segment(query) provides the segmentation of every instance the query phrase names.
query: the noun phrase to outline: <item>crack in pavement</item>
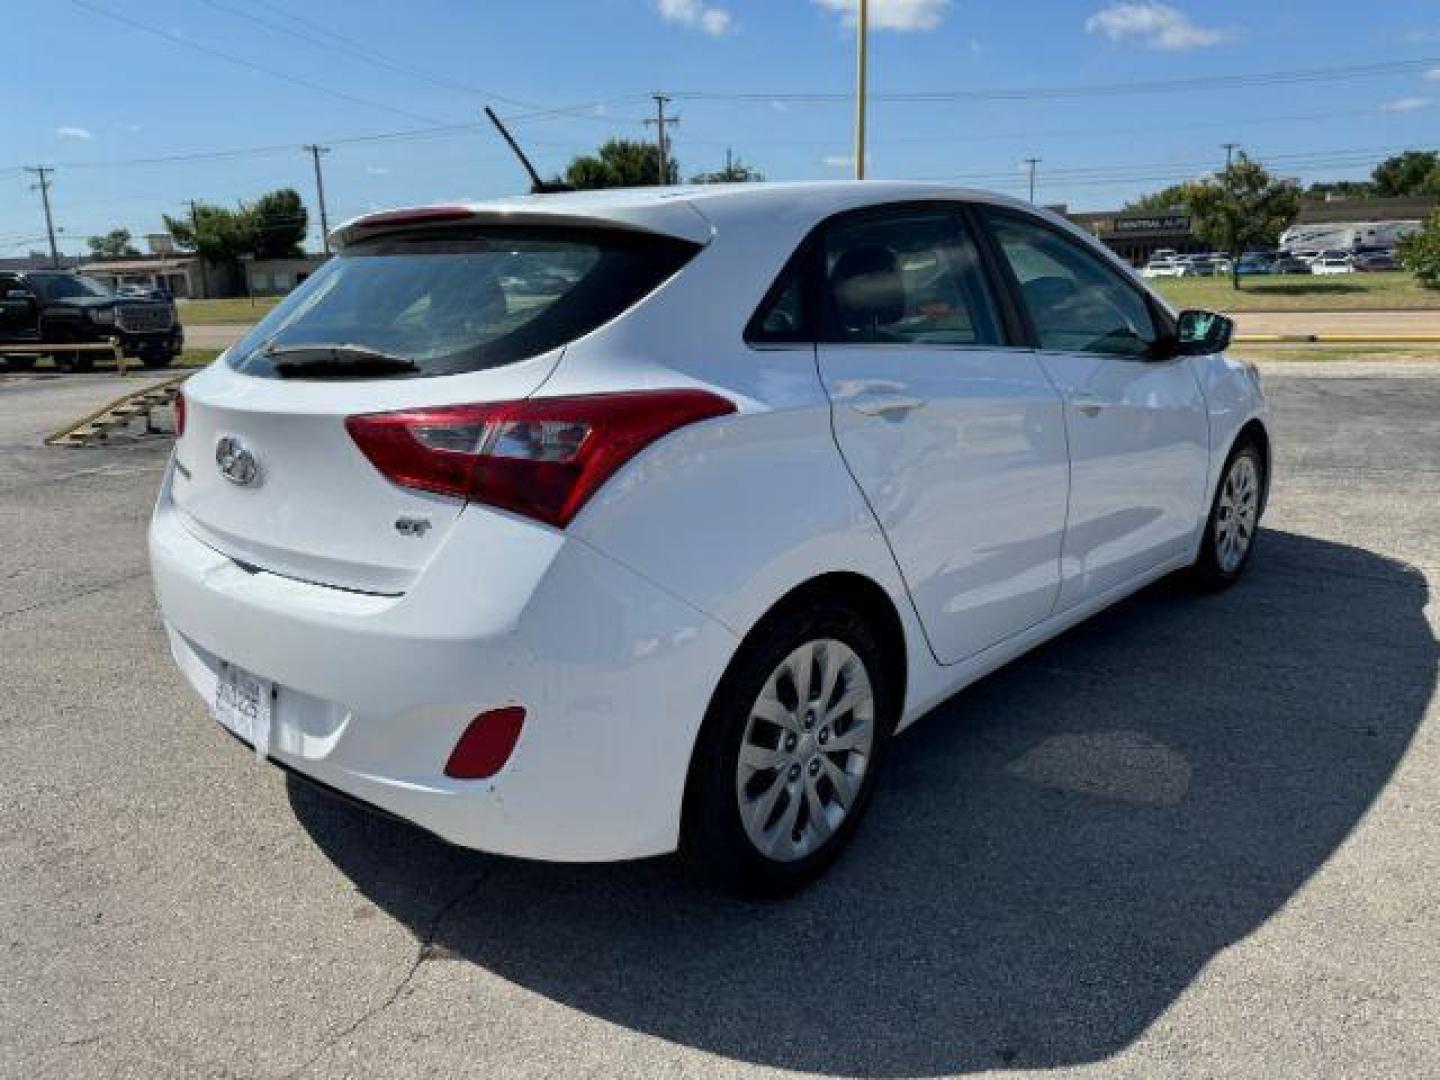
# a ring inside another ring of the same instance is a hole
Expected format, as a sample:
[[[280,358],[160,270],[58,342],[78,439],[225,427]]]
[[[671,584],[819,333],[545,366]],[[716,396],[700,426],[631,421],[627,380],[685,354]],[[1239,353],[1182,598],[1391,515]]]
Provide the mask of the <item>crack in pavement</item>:
[[[308,1070],[361,1029],[396,1003],[426,961],[436,958],[435,939],[445,920],[456,907],[475,896],[490,877],[487,871],[475,876],[439,908],[419,938],[416,955],[404,974],[384,1000],[361,1013],[357,1018],[323,1043],[309,1058],[281,1076],[281,1080],[292,1080]]]
[[[12,609],[0,610],[0,620],[32,612],[50,607],[57,606],[126,584],[149,575],[149,568],[135,571],[123,576],[100,582],[61,596],[44,599]]]

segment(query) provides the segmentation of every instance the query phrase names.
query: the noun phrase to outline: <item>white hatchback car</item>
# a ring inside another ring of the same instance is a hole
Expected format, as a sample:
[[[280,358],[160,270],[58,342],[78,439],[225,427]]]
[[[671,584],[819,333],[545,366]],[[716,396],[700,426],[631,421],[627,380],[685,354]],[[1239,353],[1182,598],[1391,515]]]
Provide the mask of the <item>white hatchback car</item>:
[[[862,818],[890,737],[968,683],[1157,578],[1186,566],[1212,585],[1236,579],[1252,550],[1270,476],[1268,413],[1254,368],[1223,355],[1231,324],[1207,312],[1174,313],[1109,252],[1060,218],[1002,197],[927,185],[878,182],[659,189],[552,195],[367,215],[336,231],[337,255],[184,390],[183,423],[149,533],[155,585],[176,662],[220,722],[264,757],[466,847],[549,860],[615,860],[681,850],[727,885],[753,893],[777,893],[812,878],[837,854]]]

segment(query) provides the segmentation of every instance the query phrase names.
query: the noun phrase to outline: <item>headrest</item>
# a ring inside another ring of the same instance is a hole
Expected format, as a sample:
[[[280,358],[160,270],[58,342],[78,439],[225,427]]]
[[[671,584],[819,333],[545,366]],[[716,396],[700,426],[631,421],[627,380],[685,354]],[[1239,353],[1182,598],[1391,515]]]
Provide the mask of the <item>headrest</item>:
[[[831,284],[842,324],[847,329],[868,331],[900,321],[906,313],[906,293],[897,255],[890,248],[879,245],[862,245],[850,249],[842,255],[831,272]]]

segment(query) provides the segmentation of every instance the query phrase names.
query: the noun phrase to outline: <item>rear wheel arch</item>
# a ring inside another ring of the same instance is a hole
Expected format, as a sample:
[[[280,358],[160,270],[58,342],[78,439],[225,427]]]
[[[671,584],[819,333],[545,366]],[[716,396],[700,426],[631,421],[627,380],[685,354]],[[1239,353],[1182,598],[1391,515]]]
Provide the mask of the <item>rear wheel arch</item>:
[[[882,649],[886,672],[895,691],[895,699],[902,710],[906,697],[908,678],[908,655],[904,624],[893,600],[885,590],[870,577],[851,571],[837,571],[819,575],[796,586],[774,603],[749,629],[735,650],[711,696],[712,702],[718,697],[737,668],[737,662],[768,628],[791,613],[821,600],[842,605],[852,610],[872,629]],[[694,785],[697,754],[701,739],[699,730],[692,748],[681,820],[688,814]]]

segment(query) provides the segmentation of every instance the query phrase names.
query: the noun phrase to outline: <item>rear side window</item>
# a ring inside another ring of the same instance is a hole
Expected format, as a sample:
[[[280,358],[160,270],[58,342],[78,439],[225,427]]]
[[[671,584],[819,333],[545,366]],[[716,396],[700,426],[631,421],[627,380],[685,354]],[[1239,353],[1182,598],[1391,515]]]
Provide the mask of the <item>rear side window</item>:
[[[899,343],[944,345],[997,345],[1003,342],[997,310],[989,292],[976,247],[959,215],[951,209],[902,209],[835,224],[825,235],[825,276],[828,307],[824,340],[843,343]]]
[[[1008,214],[986,212],[987,220],[1016,279],[1042,349],[1130,356],[1146,356],[1158,336],[1148,303],[1139,290],[1090,252],[1039,222]]]
[[[228,362],[238,371],[262,377],[278,376],[272,356],[297,356],[305,346],[341,346],[405,360],[405,375],[434,376],[468,372],[505,365],[545,353],[594,330],[631,307],[683,266],[700,247],[682,240],[621,232],[485,227],[438,236],[433,232],[394,236],[358,244],[337,255],[299,286],[231,351]]]

